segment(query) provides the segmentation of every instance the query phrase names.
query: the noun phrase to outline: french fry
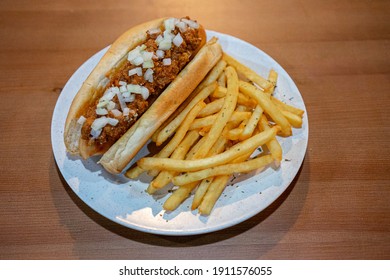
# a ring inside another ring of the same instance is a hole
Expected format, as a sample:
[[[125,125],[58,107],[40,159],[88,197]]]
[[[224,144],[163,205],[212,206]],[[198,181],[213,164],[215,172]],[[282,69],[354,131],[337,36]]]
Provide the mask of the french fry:
[[[199,185],[195,192],[191,208],[193,210],[197,208],[201,202],[212,180],[212,178],[202,180]],[[211,156],[216,155],[220,153],[225,150],[227,142],[227,138],[220,136],[216,142],[210,150],[208,156]]]
[[[235,68],[238,72],[242,74],[251,81],[255,83],[259,86],[264,90],[268,90],[272,85],[271,83],[264,78],[259,75],[254,71],[241,63],[232,57],[228,55],[225,53],[223,53],[223,57],[222,59],[226,61],[228,65],[229,65]]]
[[[156,141],[156,145],[158,146],[162,144],[164,142],[173,134],[183,121],[186,116],[193,107],[200,101],[204,100],[210,94],[214,91],[216,87],[216,83],[212,83],[200,91],[198,95],[195,96],[183,111],[175,118],[161,130],[157,137]]]
[[[218,78],[218,80],[217,81],[219,86],[226,87],[226,76],[224,72],[222,72]]]
[[[218,86],[215,90],[210,96],[214,98],[221,98],[225,97],[227,92],[227,88],[226,87]],[[225,76],[226,78],[226,75]]]
[[[131,179],[135,179],[141,175],[145,170],[144,170],[137,165],[133,166],[135,167],[129,169],[129,170],[126,171],[125,176]]]
[[[191,130],[200,129],[204,127],[210,127],[211,129],[211,126],[216,119],[217,118],[217,114],[215,114],[213,115],[207,116],[202,118],[198,118],[194,120],[194,121],[191,125],[189,129]]]
[[[205,108],[200,112],[199,113],[197,117],[200,118],[208,116],[214,114],[218,112],[222,109],[224,102],[224,98],[219,98],[214,101],[207,104]]]
[[[251,137],[258,123],[263,112],[263,109],[258,105],[257,105],[249,119],[245,127],[242,132],[239,136],[239,140],[242,141]]]
[[[162,129],[164,127],[162,126],[161,126],[152,134],[151,139],[152,142],[156,142],[157,140],[158,135]]]
[[[192,123],[189,129],[192,130],[197,129],[201,129],[199,128],[210,126],[214,124],[219,114],[216,114],[202,118],[195,119]],[[233,112],[230,119],[228,120],[229,122],[234,121],[242,121],[250,118],[251,114],[250,112]]]
[[[211,127],[212,126],[207,126],[203,127],[198,131],[201,136],[203,137],[210,131]]]
[[[243,162],[237,163],[232,163],[213,167],[194,172],[189,172],[182,175],[177,176],[172,179],[172,182],[177,185],[183,185],[201,180],[207,178],[222,175],[229,175],[235,173],[246,173],[258,169],[262,168],[274,161],[273,157],[270,155],[266,155],[260,157]]]
[[[176,159],[184,159],[185,156],[191,147],[198,139],[199,138],[199,134],[195,131],[189,131],[182,141],[171,155],[171,158]],[[158,176],[153,179],[148,188],[147,191],[149,194],[153,194],[153,193],[167,185],[171,180],[171,179],[177,175],[177,172],[169,171],[163,171],[158,174]]]
[[[224,134],[224,136],[226,139],[233,140],[233,141],[238,140],[244,129],[242,127],[239,127],[232,129],[228,131],[228,132]]]
[[[194,182],[187,185],[179,186],[179,188],[174,191],[172,195],[168,198],[164,204],[163,209],[171,211],[175,209],[189,196],[193,189],[195,189],[199,182]],[[225,139],[222,138],[217,140],[217,141],[210,151],[210,153],[215,154],[221,151],[224,147],[226,143]],[[186,158],[187,160],[192,159],[194,154],[197,150],[202,144],[202,140],[206,138],[202,138],[187,154]],[[199,192],[197,196],[201,199],[201,195]],[[174,173],[171,170],[170,172]],[[205,186],[201,187],[204,188]]]
[[[206,193],[205,193],[200,205],[199,206],[199,212],[203,215],[209,215],[215,204],[217,200],[220,196],[222,192],[225,188],[228,180],[231,174],[227,174],[229,175],[224,175],[213,177],[207,179],[203,179],[203,181],[213,179],[213,181],[209,183],[211,184],[208,188]],[[232,161],[232,163],[240,163],[248,159],[252,153],[254,151],[252,151],[237,158]]]
[[[271,69],[268,76],[268,81],[269,81],[271,85],[265,92],[271,95],[272,95],[276,86],[278,75],[278,74],[275,70]]]
[[[301,128],[303,123],[302,118],[297,115],[292,113],[288,111],[282,111],[282,113],[284,116],[294,128]]]
[[[241,104],[237,104],[236,109],[235,111],[240,112],[244,112],[251,111],[249,110],[251,109],[246,106]]]
[[[293,106],[287,104],[274,97],[271,96],[271,101],[279,108],[284,111],[287,111],[299,116],[302,117],[304,113],[304,111],[300,109]]]
[[[246,161],[249,157],[250,159],[250,157],[257,148],[256,149],[249,152],[239,157],[238,157],[232,161],[230,162],[233,163],[238,163]]]
[[[238,89],[238,77],[236,71],[231,67],[226,67],[225,72],[227,79],[227,92],[224,104],[209,132],[205,136],[206,139],[204,143],[194,156],[194,158],[201,158],[205,157],[218,138],[221,134],[226,124],[231,117],[233,113],[236,106],[237,101]]]
[[[215,155],[219,154],[225,150],[227,145],[228,140],[225,137],[221,136],[217,139],[217,141],[216,142],[210,150],[208,154],[207,153],[207,157],[215,156]]]
[[[176,209],[186,198],[188,198],[192,191],[197,185],[199,183],[195,182],[184,186],[181,186],[173,192],[171,196],[164,202],[163,207],[164,209],[168,211],[172,211]]]
[[[239,83],[241,91],[250,97],[256,100],[266,113],[271,116],[272,119],[281,127],[281,131],[284,136],[292,136],[292,131],[291,126],[287,119],[286,119],[282,113],[270,99],[266,94],[252,85],[246,82],[240,81]]]
[[[215,204],[215,203],[220,196],[222,192],[225,188],[230,176],[231,175],[221,175],[223,176],[218,176],[213,179],[210,183],[208,190],[204,196],[198,208],[199,213],[203,215],[209,215]]]
[[[213,68],[207,75],[204,79],[199,85],[197,90],[199,91],[213,83],[217,81],[218,77],[222,74],[227,65],[226,61],[225,61],[221,59]]]
[[[274,137],[279,129],[277,126],[255,135],[250,138],[238,143],[226,151],[217,155],[210,157],[192,160],[178,160],[167,158],[144,157],[137,162],[140,167],[146,170],[156,169],[159,170],[171,170],[181,172],[185,172],[196,171],[207,168],[216,166],[227,163],[232,160],[255,149],[256,148],[266,143]],[[207,138],[205,137],[201,139]]]
[[[179,186],[171,195],[166,201],[162,207],[166,210],[172,211],[175,209],[189,196],[193,189],[195,189],[199,182],[194,182],[192,183],[187,185]],[[201,138],[191,149],[187,154],[185,159],[187,160],[191,160],[194,156],[194,155],[197,151],[203,144],[205,140],[205,138]],[[217,141],[217,143],[212,147],[217,151],[219,151],[220,147],[224,145],[225,144],[221,141]],[[173,171],[168,171],[171,172],[175,172]],[[176,174],[178,174],[177,171]]]
[[[171,154],[176,148],[185,136],[191,125],[200,111],[206,106],[204,102],[203,101],[199,101],[189,112],[185,117],[185,118],[182,123],[181,123],[174,136],[162,150],[158,153],[157,157],[163,158],[168,157],[171,155]]]
[[[236,128],[241,124],[242,120],[235,120],[237,121],[232,121],[228,122],[226,126],[226,130],[223,131],[223,135],[226,136],[228,131],[232,129]],[[236,112],[249,112],[250,110],[249,108],[244,105],[237,104],[235,111]]]
[[[214,179],[215,178],[211,177],[201,181],[201,182],[198,186],[195,192],[191,207],[192,210],[194,210],[198,208],[198,207],[201,203],[204,197],[204,196],[207,192],[207,191]],[[194,181],[197,182],[199,181]]]
[[[206,139],[203,136],[190,150],[187,154],[185,158],[185,160],[189,160],[193,159],[193,158],[195,154],[203,144],[204,143]]]
[[[178,187],[165,202],[163,206],[164,209],[168,211],[172,211],[176,209],[190,194],[194,188],[198,185],[198,181],[190,184]],[[205,138],[201,138],[188,152],[185,157],[185,160],[191,160],[200,147],[202,146],[206,139]],[[170,171],[163,171],[160,173],[165,172],[169,172],[169,175],[174,174],[178,174],[178,172]]]
[[[282,159],[282,149],[280,144],[276,138],[276,136],[266,143],[266,145],[274,158],[277,162],[277,165],[279,165]],[[268,121],[264,114],[263,116],[262,114],[260,121],[258,125],[261,131],[265,131],[271,129],[268,124]]]
[[[237,103],[241,105],[243,105],[249,108],[253,108],[257,105],[256,101],[248,97],[241,93],[239,93]]]
[[[251,108],[256,106],[256,104],[255,100],[252,99],[239,92],[238,95],[237,103]],[[210,96],[214,98],[223,98],[225,97],[227,92],[227,88],[219,86],[216,89]]]

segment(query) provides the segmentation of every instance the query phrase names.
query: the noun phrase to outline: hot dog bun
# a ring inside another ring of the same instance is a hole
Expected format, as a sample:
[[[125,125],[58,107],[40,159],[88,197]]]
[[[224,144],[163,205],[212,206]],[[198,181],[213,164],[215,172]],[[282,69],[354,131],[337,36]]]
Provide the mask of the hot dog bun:
[[[84,159],[97,154],[104,154],[100,162],[110,173],[120,173],[147,141],[153,132],[167,119],[195,88],[222,55],[221,48],[215,39],[206,44],[206,35],[203,27],[199,25],[198,34],[202,41],[198,49],[193,52],[194,56],[180,73],[158,97],[146,111],[118,141],[101,145],[96,145],[92,142],[81,138],[81,125],[78,121],[81,115],[101,97],[102,91],[108,84],[110,75],[127,57],[128,52],[132,50],[144,42],[147,37],[147,31],[162,26],[167,18],[161,18],[134,27],[127,31],[116,40],[102,58],[83,84],[72,103],[65,123],[64,140],[68,152],[72,154],[81,155]]]

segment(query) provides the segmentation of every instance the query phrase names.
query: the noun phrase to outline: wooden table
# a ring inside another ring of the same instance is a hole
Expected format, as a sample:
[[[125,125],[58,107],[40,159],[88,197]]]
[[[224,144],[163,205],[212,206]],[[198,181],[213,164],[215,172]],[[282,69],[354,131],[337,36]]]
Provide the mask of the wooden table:
[[[390,3],[386,1],[245,1],[139,1],[0,1],[0,91],[1,95],[0,126],[0,259],[294,259],[390,259],[390,253],[390,74],[390,16]],[[166,15],[179,16],[188,15],[199,20],[208,29],[230,34],[245,40],[266,52],[282,65],[292,77],[303,95],[308,113],[310,125],[309,145],[303,165],[295,179],[285,193],[265,210],[247,221],[219,232],[189,237],[167,237],[143,233],[117,225],[93,211],[73,193],[61,176],[54,160],[50,137],[51,116],[58,97],[67,81],[76,69],[92,55],[111,43],[118,35],[134,24]]]

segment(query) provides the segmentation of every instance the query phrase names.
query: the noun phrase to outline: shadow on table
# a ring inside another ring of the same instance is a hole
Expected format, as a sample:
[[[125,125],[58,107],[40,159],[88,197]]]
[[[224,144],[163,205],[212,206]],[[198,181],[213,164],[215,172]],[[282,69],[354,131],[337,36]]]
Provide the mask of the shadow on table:
[[[64,189],[71,199],[81,211],[97,224],[109,231],[115,234],[133,241],[155,246],[174,248],[189,247],[193,247],[216,243],[232,238],[241,234],[262,223],[278,209],[289,196],[300,178],[304,162],[303,163],[294,179],[290,185],[274,202],[261,212],[249,219],[234,226],[216,232],[190,236],[167,236],[151,234],[137,231],[118,224],[108,219],[96,212],[81,200],[71,189],[66,183],[53,159],[52,161],[53,169],[57,171],[50,173],[57,178],[50,178],[52,182],[60,180]],[[308,190],[308,178],[302,178],[299,182],[299,186],[301,194],[301,198],[288,213],[288,217],[284,217],[284,223],[279,225],[275,231],[279,232],[278,237],[273,236],[272,241],[268,240],[259,253],[258,258],[265,254],[275,246],[282,239],[284,235],[295,222],[303,206]],[[78,234],[83,227],[79,225],[75,225],[74,221],[60,209],[58,209],[61,222],[67,227],[75,240],[75,255],[82,259],[91,257],[88,252],[81,248],[78,251],[77,242]],[[58,205],[62,205],[58,199],[64,199],[63,197],[59,198],[54,192],[52,187],[53,197],[53,201]],[[305,170],[304,177],[310,176],[308,170]],[[266,233],[261,227],[259,231]],[[308,153],[305,160],[307,160]],[[128,258],[129,256],[122,258]]]

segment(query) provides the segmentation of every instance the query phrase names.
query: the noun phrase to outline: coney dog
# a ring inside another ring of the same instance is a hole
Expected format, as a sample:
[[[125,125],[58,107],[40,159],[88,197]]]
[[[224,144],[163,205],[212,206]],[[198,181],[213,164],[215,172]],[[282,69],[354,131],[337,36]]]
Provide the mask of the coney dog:
[[[114,174],[120,173],[148,140],[154,132],[179,106],[185,100],[222,56],[221,46],[214,37],[207,43],[205,29],[195,21],[186,17],[181,19],[171,18],[164,18],[150,21],[131,28],[122,35],[113,43],[83,84],[73,100],[69,110],[64,129],[64,140],[67,152],[73,155],[78,155],[85,159],[95,155],[103,155],[99,161],[106,170]]]

